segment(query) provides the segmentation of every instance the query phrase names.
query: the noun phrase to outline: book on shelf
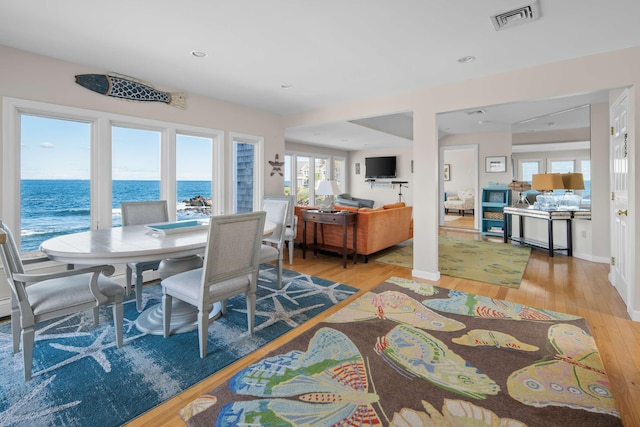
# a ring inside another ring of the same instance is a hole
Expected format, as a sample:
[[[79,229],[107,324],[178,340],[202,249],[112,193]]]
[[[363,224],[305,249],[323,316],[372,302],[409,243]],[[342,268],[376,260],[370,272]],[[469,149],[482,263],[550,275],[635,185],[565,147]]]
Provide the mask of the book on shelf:
[[[488,231],[493,232],[499,233],[503,233],[503,228],[499,227],[490,227]]]

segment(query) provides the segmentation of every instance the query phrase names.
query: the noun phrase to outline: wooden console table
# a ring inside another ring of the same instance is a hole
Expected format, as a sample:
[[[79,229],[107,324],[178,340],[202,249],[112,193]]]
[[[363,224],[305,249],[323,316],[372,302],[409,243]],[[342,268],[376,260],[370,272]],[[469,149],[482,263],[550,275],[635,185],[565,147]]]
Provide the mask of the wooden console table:
[[[354,265],[357,261],[357,212],[306,210],[305,210],[303,214],[303,260],[306,256],[307,240],[307,222],[312,222],[314,227],[313,232],[313,241],[314,255],[317,255],[318,249],[341,253],[343,257],[343,268],[346,268],[347,254],[352,253]],[[337,246],[327,245],[324,244],[324,236],[322,244],[318,244],[317,237],[317,224],[334,224],[343,226],[343,243],[341,248]],[[353,241],[353,250],[347,249],[347,235],[349,225],[352,225]]]
[[[568,256],[572,256],[572,219],[590,219],[591,215],[590,210],[585,209],[573,210],[556,210],[550,211],[527,208],[507,207],[503,207],[504,235],[504,243],[507,243],[509,239],[527,245],[547,249],[549,257],[553,257],[555,251],[566,251]],[[524,238],[524,217],[543,219],[547,221],[548,229],[548,241],[545,242]],[[559,247],[554,245],[553,228],[553,223],[560,220],[565,221],[567,229],[567,247]],[[519,215],[519,237],[514,237],[510,236],[512,215]]]

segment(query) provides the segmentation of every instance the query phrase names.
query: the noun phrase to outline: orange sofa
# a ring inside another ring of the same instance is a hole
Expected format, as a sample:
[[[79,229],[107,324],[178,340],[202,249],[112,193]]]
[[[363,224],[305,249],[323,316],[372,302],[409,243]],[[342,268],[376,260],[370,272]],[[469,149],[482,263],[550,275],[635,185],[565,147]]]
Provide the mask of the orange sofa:
[[[412,206],[406,206],[404,202],[400,202],[376,208],[356,208],[336,205],[335,210],[345,210],[358,213],[357,224],[357,253],[363,256],[366,263],[369,255],[402,242],[413,237]],[[343,229],[342,225],[324,224],[318,224],[317,238],[319,243],[342,247]],[[298,218],[297,225],[297,234],[295,242],[302,244],[304,227],[302,210],[318,208],[295,206],[295,213]],[[307,223],[307,244],[311,244],[313,240],[313,223]],[[353,249],[353,240],[351,231],[349,229],[347,240],[348,248]]]

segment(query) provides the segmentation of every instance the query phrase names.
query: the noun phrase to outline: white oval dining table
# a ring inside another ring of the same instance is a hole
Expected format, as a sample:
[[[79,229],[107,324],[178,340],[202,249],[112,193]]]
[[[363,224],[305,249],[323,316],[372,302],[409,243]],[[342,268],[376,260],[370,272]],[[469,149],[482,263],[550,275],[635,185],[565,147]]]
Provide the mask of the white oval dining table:
[[[208,228],[180,233],[166,234],[151,229],[143,225],[135,225],[67,234],[49,239],[41,243],[40,249],[50,259],[58,262],[75,265],[124,264],[135,262],[162,260],[170,260],[204,254],[207,242]],[[171,327],[173,333],[186,332],[197,328],[197,310],[192,306],[177,299],[173,299]],[[144,332],[159,335],[163,334],[162,315],[162,305],[158,304],[144,310],[136,320],[136,326]],[[273,222],[265,221],[264,236],[270,235],[277,227]],[[218,317],[221,305],[218,303],[211,309],[210,318]]]

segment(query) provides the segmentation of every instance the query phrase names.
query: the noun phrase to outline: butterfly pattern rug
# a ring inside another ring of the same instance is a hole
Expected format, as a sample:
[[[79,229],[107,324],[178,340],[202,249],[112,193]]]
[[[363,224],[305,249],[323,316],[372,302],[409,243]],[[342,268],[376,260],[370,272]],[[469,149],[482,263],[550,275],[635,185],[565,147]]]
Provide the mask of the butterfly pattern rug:
[[[608,378],[586,321],[580,317],[447,289],[405,279],[391,278],[260,360],[236,373],[230,380],[191,402],[179,412],[190,427],[247,425],[290,426],[450,426],[621,426]]]

